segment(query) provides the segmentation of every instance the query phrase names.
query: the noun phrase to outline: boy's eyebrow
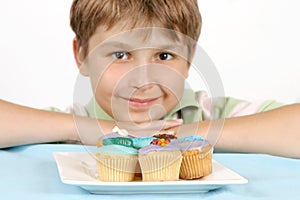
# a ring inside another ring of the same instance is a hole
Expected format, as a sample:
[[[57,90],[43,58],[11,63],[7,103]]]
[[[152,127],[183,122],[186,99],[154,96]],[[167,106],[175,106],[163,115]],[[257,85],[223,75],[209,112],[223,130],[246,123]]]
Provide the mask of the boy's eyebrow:
[[[110,41],[108,42],[104,42],[99,45],[103,48],[107,48],[112,47],[119,48],[127,50],[132,50],[144,48],[153,48],[169,50],[174,50],[172,51],[181,50],[186,46],[182,44],[162,44],[147,45],[143,44],[139,45],[135,44],[134,45],[127,43],[115,41]]]
[[[104,47],[115,47],[125,49],[132,49],[132,47],[128,44],[121,42],[114,41],[110,41],[108,42],[104,42],[99,45],[100,46],[103,48]]]

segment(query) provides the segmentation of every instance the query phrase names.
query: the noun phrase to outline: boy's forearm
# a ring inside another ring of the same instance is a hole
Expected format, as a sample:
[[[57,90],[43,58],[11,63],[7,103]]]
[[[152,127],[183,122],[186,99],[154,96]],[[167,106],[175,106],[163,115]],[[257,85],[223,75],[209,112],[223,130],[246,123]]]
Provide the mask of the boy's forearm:
[[[79,141],[85,144],[95,144],[97,139],[101,134],[101,132],[108,132],[113,126],[113,122],[97,121],[99,120],[92,119],[85,117],[73,117],[73,115],[69,114],[40,110],[14,104],[0,100],[0,148],[35,143],[45,143],[61,141]],[[102,126],[102,130],[98,128]]]
[[[0,110],[1,108],[0,117],[0,147],[7,147],[33,143],[38,143],[51,142],[71,140],[77,140],[76,133],[75,135],[76,130],[73,121],[72,115],[47,111],[26,107],[0,100]]]
[[[269,111],[252,115],[225,119],[224,122],[223,127],[219,134],[213,133],[216,135],[220,135],[215,146],[217,151],[228,152],[239,152],[260,153],[264,153],[281,156],[300,158],[300,104],[294,104]],[[179,133],[179,137],[187,134],[190,129],[195,130],[195,126],[198,126],[197,135],[206,136],[211,126],[211,121],[205,121],[198,124],[189,124],[187,129],[186,127]],[[211,138],[210,134],[207,138]]]
[[[275,155],[291,157],[300,158],[300,147],[299,143],[300,139],[300,104],[295,104],[257,114],[246,116],[227,119],[225,121],[222,133],[215,148],[225,151],[243,152],[264,153]]]
[[[287,106],[265,112],[241,117],[229,118],[224,120],[223,128],[221,129],[219,134],[213,133],[219,136],[215,147],[217,151],[234,152],[264,153],[281,156],[300,158],[300,147],[299,143],[300,139],[300,104],[296,104]],[[209,138],[216,138],[216,136],[207,135],[211,127],[211,121],[205,121],[198,123],[185,125],[179,129],[177,136],[179,137],[190,135],[195,129],[197,134]]]

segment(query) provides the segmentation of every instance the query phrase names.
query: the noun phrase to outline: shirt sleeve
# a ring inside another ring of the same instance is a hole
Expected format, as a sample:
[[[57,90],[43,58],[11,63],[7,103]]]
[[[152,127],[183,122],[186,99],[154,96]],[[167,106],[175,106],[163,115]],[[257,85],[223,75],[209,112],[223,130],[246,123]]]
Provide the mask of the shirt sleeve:
[[[206,92],[201,91],[197,93],[198,102],[202,110],[203,118],[204,120],[213,119],[229,118],[234,117],[243,116],[258,113],[274,109],[283,106],[283,104],[273,100],[248,102],[244,100],[228,97],[222,98],[217,98],[214,100],[208,96]]]

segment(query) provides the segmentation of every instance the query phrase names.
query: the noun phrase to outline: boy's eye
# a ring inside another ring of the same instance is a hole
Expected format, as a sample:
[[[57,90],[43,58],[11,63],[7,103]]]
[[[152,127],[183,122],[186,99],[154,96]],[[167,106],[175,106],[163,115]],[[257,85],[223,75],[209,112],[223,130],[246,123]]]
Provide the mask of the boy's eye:
[[[112,52],[112,56],[116,59],[128,59],[128,53],[126,52],[114,52],[113,54]]]
[[[162,53],[158,55],[158,59],[163,60],[169,60],[174,57],[169,53]]]

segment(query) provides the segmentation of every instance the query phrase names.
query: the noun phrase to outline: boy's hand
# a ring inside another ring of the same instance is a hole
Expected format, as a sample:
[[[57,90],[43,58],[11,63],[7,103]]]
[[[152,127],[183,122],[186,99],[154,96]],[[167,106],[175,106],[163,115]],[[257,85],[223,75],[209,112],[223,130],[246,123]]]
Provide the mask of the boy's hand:
[[[99,137],[103,135],[103,134],[107,134],[112,132],[113,127],[117,125],[121,129],[126,129],[130,135],[137,137],[146,136],[153,136],[159,134],[164,134],[175,135],[176,130],[182,125],[183,121],[181,120],[158,120],[156,121],[139,123],[139,124],[131,122],[118,122],[107,120],[100,120],[89,118],[81,117],[76,115],[74,118],[76,126],[76,130],[77,134],[75,134],[76,138],[74,140],[87,145],[95,145]]]
[[[183,122],[181,118],[177,120],[160,120],[148,122],[139,123],[139,124],[131,122],[116,122],[117,126],[121,129],[126,129],[130,135],[137,137],[146,136],[153,136],[163,134],[174,135],[176,134],[175,129],[182,125]]]

